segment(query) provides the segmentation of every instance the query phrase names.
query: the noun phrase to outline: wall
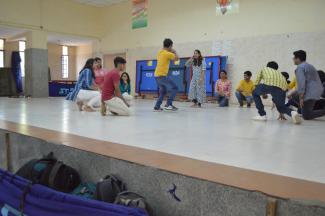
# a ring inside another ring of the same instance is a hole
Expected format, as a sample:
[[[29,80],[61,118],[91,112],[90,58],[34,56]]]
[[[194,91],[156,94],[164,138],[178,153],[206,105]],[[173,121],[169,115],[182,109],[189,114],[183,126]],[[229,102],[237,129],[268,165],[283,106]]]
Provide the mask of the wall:
[[[120,57],[126,58],[126,54],[124,53],[121,53],[117,54],[110,54],[104,55],[103,60],[103,67],[109,70],[113,69],[115,67],[114,65],[114,61],[115,57],[119,56]]]
[[[216,0],[163,0],[149,0],[148,23],[148,28],[133,30],[131,28],[131,1],[108,7],[102,9],[104,12],[105,28],[107,31],[102,44],[102,51],[118,50],[141,47],[160,45],[163,38],[170,37],[174,39],[175,43],[180,43],[232,38],[277,34],[296,32],[312,32],[325,31],[325,25],[322,24],[325,17],[323,10],[325,6],[325,1],[321,0],[311,0],[307,1],[287,0],[280,1],[274,0],[240,0],[240,12],[237,14],[222,16],[216,16],[215,8],[216,4]]]
[[[76,53],[77,47],[70,46],[68,47],[69,59],[69,77],[65,79],[63,79],[61,73],[62,69],[61,62],[62,50],[62,46],[57,44],[49,43],[48,44],[48,62],[51,72],[51,79],[54,80],[75,80],[76,78],[76,64],[77,58]]]
[[[5,41],[4,47],[5,53],[5,62],[4,66],[7,67],[11,67],[11,60],[12,52],[14,51],[18,51],[19,49],[19,42],[17,41]]]
[[[293,50],[298,49],[307,49],[309,56],[309,60],[318,68],[325,68],[325,64],[320,60],[325,58],[325,52],[319,48],[324,41],[325,26],[323,22],[325,15],[320,9],[325,7],[325,1],[319,0],[302,1],[290,0],[277,1],[273,0],[260,0],[240,1],[240,13],[223,16],[216,16],[215,8],[216,0],[203,0],[199,1],[193,0],[180,0],[176,1],[170,0],[161,1],[157,0],[149,0],[148,27],[143,29],[131,30],[131,17],[124,14],[131,14],[131,3],[127,2],[102,9],[107,31],[99,48],[100,53],[107,54],[126,52],[126,56],[128,61],[127,70],[131,75],[134,83],[135,75],[135,61],[142,59],[154,59],[163,39],[169,37],[174,40],[176,49],[182,57],[191,56],[194,49],[201,49],[204,55],[216,55],[221,54],[230,56],[229,72],[231,79],[235,85],[242,77],[243,71],[250,70],[255,73],[270,60],[278,60],[281,69],[293,73],[294,67],[291,60]],[[224,50],[220,47],[212,48],[217,44],[221,45],[228,43],[232,48]]]
[[[88,58],[94,58],[92,57],[96,55],[93,55],[93,46],[91,45],[83,45],[85,46],[80,46],[76,47],[76,76],[77,78],[80,71],[81,71],[86,62]]]
[[[42,25],[42,29],[48,32],[52,32],[98,38],[102,36],[103,32],[103,22],[98,8],[96,7],[76,3],[71,0],[23,0],[25,1],[17,0],[0,0],[0,25],[29,29],[39,30]]]

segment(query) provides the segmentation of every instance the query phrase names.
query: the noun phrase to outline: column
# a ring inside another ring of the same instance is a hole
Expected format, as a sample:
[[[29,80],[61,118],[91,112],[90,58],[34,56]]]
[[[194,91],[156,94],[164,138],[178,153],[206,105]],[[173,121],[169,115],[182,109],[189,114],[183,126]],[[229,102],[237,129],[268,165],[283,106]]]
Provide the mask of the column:
[[[25,95],[37,98],[38,97],[49,97],[49,90],[48,84],[49,80],[48,71],[48,60],[47,37],[47,33],[43,31],[37,30],[32,30],[26,34],[26,39],[25,62]]]

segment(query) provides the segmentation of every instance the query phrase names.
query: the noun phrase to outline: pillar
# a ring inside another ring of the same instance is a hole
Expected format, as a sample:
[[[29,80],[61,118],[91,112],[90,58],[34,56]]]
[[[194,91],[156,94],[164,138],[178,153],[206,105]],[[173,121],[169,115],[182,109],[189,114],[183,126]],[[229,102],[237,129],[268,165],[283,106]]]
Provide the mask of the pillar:
[[[25,95],[33,97],[49,97],[48,82],[49,81],[48,74],[48,61],[47,38],[47,33],[43,31],[37,30],[33,30],[28,32],[26,36],[25,64]]]

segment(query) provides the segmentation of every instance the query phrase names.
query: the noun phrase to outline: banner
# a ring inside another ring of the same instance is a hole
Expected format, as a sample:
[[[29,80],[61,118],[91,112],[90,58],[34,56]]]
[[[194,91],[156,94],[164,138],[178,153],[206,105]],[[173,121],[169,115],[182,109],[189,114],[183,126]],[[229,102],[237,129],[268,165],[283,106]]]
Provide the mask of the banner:
[[[135,29],[147,27],[148,23],[147,17],[148,1],[149,0],[132,0],[133,9],[132,12],[132,29]]]
[[[238,13],[239,11],[239,0],[217,0],[217,2],[216,11],[217,15],[222,15]]]

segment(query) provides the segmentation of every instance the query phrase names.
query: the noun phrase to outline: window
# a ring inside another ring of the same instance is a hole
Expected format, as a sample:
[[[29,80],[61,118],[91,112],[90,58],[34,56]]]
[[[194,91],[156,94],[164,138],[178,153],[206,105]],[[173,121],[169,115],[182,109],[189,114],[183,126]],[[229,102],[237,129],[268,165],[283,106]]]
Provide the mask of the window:
[[[64,79],[69,77],[69,62],[68,47],[66,46],[62,46],[62,57],[61,61],[62,69],[62,78],[64,78]]]
[[[0,39],[0,68],[4,67],[4,39]]]
[[[19,41],[19,52],[21,60],[21,63],[20,64],[22,77],[25,77],[25,53],[26,45],[26,41]]]

